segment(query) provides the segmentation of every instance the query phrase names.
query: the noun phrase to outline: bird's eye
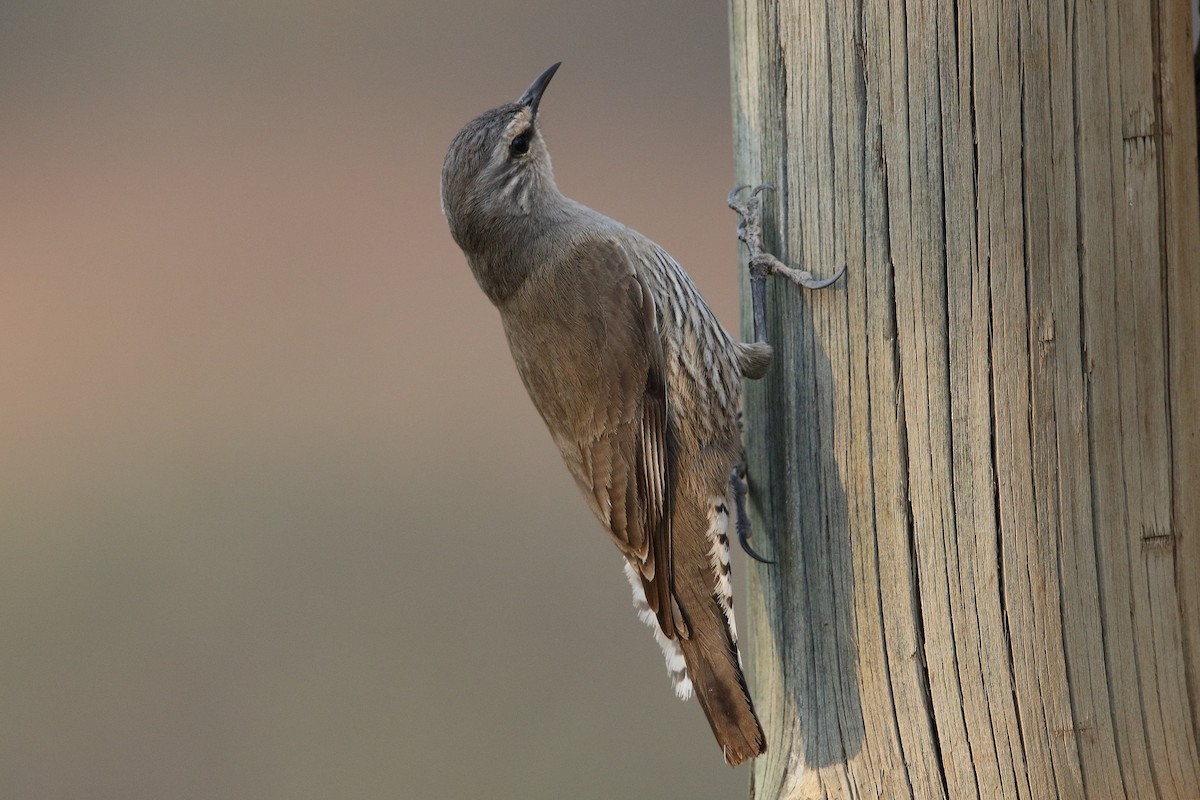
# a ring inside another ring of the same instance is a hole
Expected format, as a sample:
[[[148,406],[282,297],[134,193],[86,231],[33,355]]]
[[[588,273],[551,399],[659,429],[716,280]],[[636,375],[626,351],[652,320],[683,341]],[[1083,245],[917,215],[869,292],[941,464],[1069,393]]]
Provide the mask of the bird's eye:
[[[529,151],[531,136],[529,131],[525,131],[518,135],[511,141],[509,149],[512,156],[520,156],[524,155]]]

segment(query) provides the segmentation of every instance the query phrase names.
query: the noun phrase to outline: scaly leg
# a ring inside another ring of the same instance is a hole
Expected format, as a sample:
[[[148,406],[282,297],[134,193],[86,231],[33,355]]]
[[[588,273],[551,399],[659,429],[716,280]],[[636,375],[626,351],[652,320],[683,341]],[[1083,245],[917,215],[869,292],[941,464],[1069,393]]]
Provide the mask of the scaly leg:
[[[765,558],[756,552],[749,544],[751,532],[750,520],[746,508],[746,499],[748,494],[747,471],[746,465],[742,463],[735,466],[731,473],[730,479],[736,507],[736,527],[738,540],[745,553],[755,560],[765,564],[772,564],[776,562]]]
[[[748,248],[750,255],[749,263],[755,342],[766,342],[765,299],[765,283],[768,275],[781,275],[796,284],[812,290],[824,288],[836,282],[845,272],[845,265],[831,278],[817,279],[809,272],[790,267],[762,249],[761,194],[764,190],[775,188],[769,184],[760,184],[754,188],[744,202],[738,197],[749,185],[736,186],[728,195],[728,206],[739,215],[738,237]]]
[[[766,343],[765,296],[766,279],[770,275],[781,275],[796,284],[812,290],[824,288],[836,282],[845,272],[845,265],[831,278],[817,279],[809,272],[789,267],[762,249],[761,194],[765,189],[774,189],[769,183],[755,186],[743,203],[739,196],[750,186],[746,185],[737,186],[728,194],[728,206],[739,215],[738,237],[748,248],[754,335],[755,342]],[[749,556],[762,563],[774,563],[761,556],[750,547],[750,521],[744,504],[748,490],[745,464],[740,464],[732,470],[731,481],[736,504],[738,541]]]

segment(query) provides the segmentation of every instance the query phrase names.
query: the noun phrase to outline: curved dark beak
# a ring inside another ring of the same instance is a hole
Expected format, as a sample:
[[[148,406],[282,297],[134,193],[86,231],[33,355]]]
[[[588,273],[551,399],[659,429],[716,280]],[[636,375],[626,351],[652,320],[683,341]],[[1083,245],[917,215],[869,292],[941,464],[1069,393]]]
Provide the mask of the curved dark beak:
[[[557,62],[548,68],[537,78],[517,101],[518,104],[529,107],[532,115],[536,117],[541,97],[552,78],[562,62]]]

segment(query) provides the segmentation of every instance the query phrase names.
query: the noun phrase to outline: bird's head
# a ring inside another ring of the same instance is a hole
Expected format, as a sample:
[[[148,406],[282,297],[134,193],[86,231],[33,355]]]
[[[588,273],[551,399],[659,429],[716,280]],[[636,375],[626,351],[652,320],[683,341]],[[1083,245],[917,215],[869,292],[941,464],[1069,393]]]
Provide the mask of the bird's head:
[[[544,198],[557,195],[548,151],[538,129],[538,110],[542,95],[559,66],[560,62],[547,68],[517,100],[482,113],[464,126],[451,143],[443,164],[441,186],[442,206],[454,239],[464,251],[471,252],[486,244],[489,236],[512,226],[520,219],[529,217]]]

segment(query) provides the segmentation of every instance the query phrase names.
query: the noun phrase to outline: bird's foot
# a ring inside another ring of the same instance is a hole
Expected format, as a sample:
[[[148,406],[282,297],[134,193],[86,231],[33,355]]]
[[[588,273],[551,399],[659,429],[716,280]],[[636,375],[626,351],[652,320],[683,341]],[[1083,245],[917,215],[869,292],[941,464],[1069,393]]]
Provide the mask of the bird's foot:
[[[765,313],[766,297],[766,278],[770,275],[781,275],[796,284],[811,289],[818,289],[826,287],[838,280],[845,273],[845,266],[833,276],[826,279],[817,279],[807,271],[789,267],[773,255],[762,249],[762,191],[775,188],[769,184],[760,184],[752,189],[744,199],[742,193],[750,187],[746,185],[736,186],[729,194],[727,200],[729,207],[739,215],[738,237],[748,248],[750,255],[749,264],[754,333],[755,341],[763,343],[767,342]]]
[[[736,186],[729,194],[727,200],[729,207],[739,215],[738,237],[747,247],[750,253],[749,267],[752,277],[764,280],[769,275],[780,275],[800,286],[814,290],[824,288],[836,282],[846,271],[845,265],[833,277],[818,279],[808,271],[790,267],[762,248],[762,194],[764,190],[774,190],[773,185],[765,183],[752,188],[748,196],[743,201],[742,193],[751,187],[747,185]]]
[[[732,471],[730,478],[734,496],[736,511],[736,528],[739,543],[746,554],[758,562],[766,564],[776,563],[758,554],[750,545],[749,540],[751,535],[750,522],[746,507],[746,500],[748,493],[748,486],[746,478],[747,472],[745,464],[738,464]]]

